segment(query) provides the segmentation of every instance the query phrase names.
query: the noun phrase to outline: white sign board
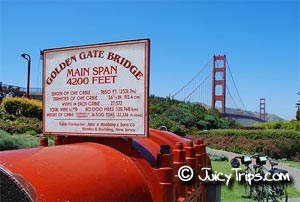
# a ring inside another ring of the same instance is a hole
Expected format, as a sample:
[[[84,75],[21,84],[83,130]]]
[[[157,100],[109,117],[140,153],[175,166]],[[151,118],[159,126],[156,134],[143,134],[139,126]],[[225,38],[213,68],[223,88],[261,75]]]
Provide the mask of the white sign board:
[[[73,136],[91,136],[148,137],[148,111],[149,59],[150,41],[147,39],[139,40],[73,47],[50,49],[43,50],[44,71],[43,82],[43,133],[47,134]]]

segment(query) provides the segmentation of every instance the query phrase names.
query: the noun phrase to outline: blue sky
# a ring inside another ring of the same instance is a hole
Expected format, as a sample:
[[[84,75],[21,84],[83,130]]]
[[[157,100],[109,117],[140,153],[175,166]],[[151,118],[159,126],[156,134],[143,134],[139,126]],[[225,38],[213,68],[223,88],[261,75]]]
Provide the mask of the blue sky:
[[[214,55],[226,54],[236,84],[247,110],[258,111],[260,97],[266,97],[266,113],[274,113],[288,120],[294,118],[296,109],[295,104],[300,97],[296,93],[300,91],[300,34],[299,30],[300,24],[299,17],[300,4],[298,0],[278,1],[260,1],[256,0],[242,1],[227,1],[223,0],[215,1],[85,1],[30,1],[0,0],[0,80],[4,83],[26,87],[27,77],[27,62],[19,55],[24,52],[30,54],[32,58],[31,75],[31,87],[42,87],[42,64],[39,58],[40,50],[51,48],[100,43],[145,38],[151,39],[150,93],[164,97],[174,93],[193,77]]]

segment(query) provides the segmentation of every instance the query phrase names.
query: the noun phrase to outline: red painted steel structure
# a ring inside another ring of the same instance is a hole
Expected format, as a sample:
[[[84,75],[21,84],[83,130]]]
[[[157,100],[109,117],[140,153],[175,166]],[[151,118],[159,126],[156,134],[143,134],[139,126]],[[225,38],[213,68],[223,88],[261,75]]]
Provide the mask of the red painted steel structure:
[[[188,165],[192,167],[196,174],[203,175],[201,168],[206,167],[211,167],[209,158],[206,153],[206,147],[201,139],[193,141],[182,138],[172,133],[150,129],[149,138],[123,138],[79,137],[56,137],[54,146],[48,146],[47,139],[41,139],[39,148],[8,151],[0,152],[0,176],[3,181],[12,187],[4,187],[7,198],[16,196],[16,192],[21,193],[20,197],[29,201],[179,201],[206,201],[206,185],[197,178],[191,183],[187,184],[179,180],[177,172],[181,166]],[[17,191],[11,190],[13,186],[17,187]]]
[[[264,120],[266,119],[265,106],[266,102],[265,104],[265,98],[260,98],[260,106],[259,117]]]
[[[212,82],[212,109],[215,109],[216,102],[219,101],[221,102],[221,111],[224,115],[225,111],[225,104],[226,86],[226,55],[220,56],[213,56],[213,63]],[[222,90],[221,94],[216,94],[216,86],[217,86],[221,84]],[[218,73],[222,73],[222,78],[220,79],[216,79],[216,74]],[[218,67],[218,61],[222,61],[221,67]]]

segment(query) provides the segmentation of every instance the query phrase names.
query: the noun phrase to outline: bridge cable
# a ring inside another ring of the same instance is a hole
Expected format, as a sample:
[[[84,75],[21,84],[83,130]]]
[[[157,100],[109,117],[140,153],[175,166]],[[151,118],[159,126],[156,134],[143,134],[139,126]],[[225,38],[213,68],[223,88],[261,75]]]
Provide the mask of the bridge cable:
[[[206,80],[207,82],[207,79],[211,76],[212,72],[210,72],[207,76],[194,90],[187,96],[182,100],[184,101],[188,98],[198,89],[199,89],[199,87],[203,86],[201,85],[205,83]]]
[[[172,96],[173,99],[179,92],[180,92],[185,88],[196,78],[197,78],[198,75],[209,65],[212,60],[211,58],[207,63],[194,77],[185,85]]]
[[[234,104],[237,109],[239,108],[232,96],[228,87],[226,86],[227,91],[232,100]]]
[[[231,70],[229,66],[228,60],[226,60],[228,69],[229,69],[229,72],[231,76],[234,86],[240,101],[241,101],[242,104],[246,112],[246,108],[245,105],[242,100],[238,90],[235,83]]]

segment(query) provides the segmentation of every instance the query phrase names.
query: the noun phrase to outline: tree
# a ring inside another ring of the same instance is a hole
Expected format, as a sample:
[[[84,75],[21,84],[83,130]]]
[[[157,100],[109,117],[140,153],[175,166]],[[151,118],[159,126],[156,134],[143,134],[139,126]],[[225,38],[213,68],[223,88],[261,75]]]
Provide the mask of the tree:
[[[154,128],[158,128],[161,126],[166,126],[169,132],[173,132],[179,135],[183,135],[186,133],[191,133],[195,134],[199,131],[205,129],[227,128],[234,127],[235,123],[231,120],[226,119],[222,117],[218,110],[208,109],[198,103],[188,103],[180,101],[174,99],[157,97],[151,94],[149,104],[149,109],[150,127]]]

